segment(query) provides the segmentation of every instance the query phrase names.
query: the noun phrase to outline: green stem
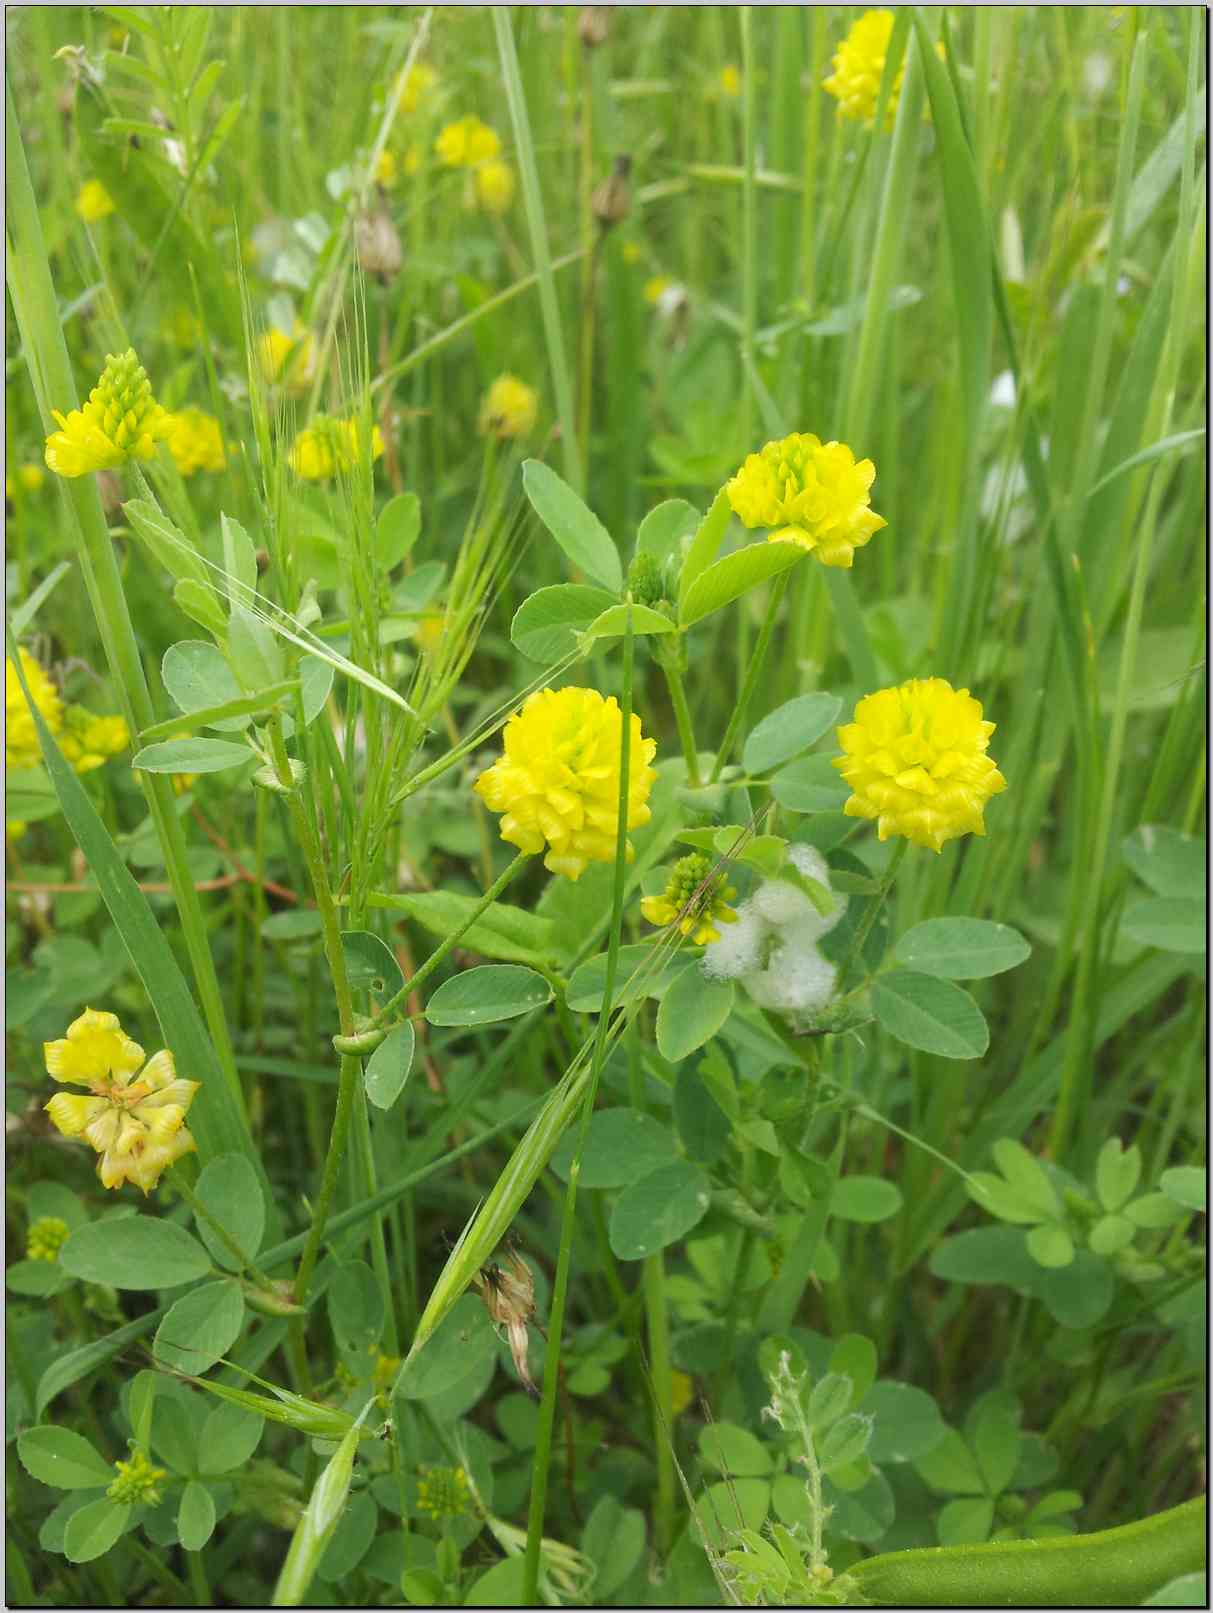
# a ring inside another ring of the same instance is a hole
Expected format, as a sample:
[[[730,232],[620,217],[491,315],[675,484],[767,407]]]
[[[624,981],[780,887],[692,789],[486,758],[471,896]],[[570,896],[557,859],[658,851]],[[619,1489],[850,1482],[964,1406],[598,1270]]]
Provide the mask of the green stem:
[[[764,663],[778,614],[791,573],[790,569],[780,574],[773,583],[766,613],[761,630],[750,659],[742,689],[732,712],[708,782],[716,783],[727,761],[745,718]]]
[[[201,1550],[187,1550],[185,1554],[187,1562],[191,1589],[196,1599],[195,1605],[202,1607],[213,1606],[211,1594]]]
[[[532,853],[520,852],[490,886],[466,920],[453,931],[410,978],[399,992],[379,1011],[374,1020],[375,1028],[385,1024],[407,999],[425,983],[464,935],[502,893],[529,860]]]
[[[872,1557],[847,1571],[868,1602],[897,1606],[1094,1606],[1133,1607],[1176,1576],[1201,1570],[1205,1564],[1206,1500],[1203,1496],[1150,1518],[1117,1528],[1061,1538],[902,1551]]]
[[[627,859],[627,835],[634,648],[631,613],[629,606],[622,669],[619,780],[616,849],[612,897],[612,913],[603,994],[589,1074],[584,1090],[577,1142],[569,1172],[562,1221],[560,1244],[551,1300],[543,1386],[533,1468],[522,1596],[523,1605],[537,1605],[541,1544],[546,1503],[564,1317],[580,1169],[600,1076],[607,1052],[607,1038],[617,974]]]
[[[187,1182],[181,1167],[174,1167],[170,1173],[171,1186],[189,1206],[197,1218],[205,1223],[238,1263],[239,1269],[247,1272],[252,1279],[260,1285],[267,1288],[272,1286],[268,1277],[249,1261],[247,1255],[228,1231],[197,1196]]]
[[[910,843],[902,837],[894,849],[879,888],[861,922],[852,941],[845,960],[838,974],[838,986],[840,991],[844,988],[847,977],[861,951],[887,897],[900,864]]]
[[[693,726],[678,660],[681,650],[680,644],[667,649],[663,648],[659,654],[659,660],[670,694],[687,771],[687,782],[693,788],[698,788],[701,782],[698,766],[698,757]]]
[[[752,6],[740,6],[738,13],[741,43],[743,100],[742,268],[742,313],[741,358],[745,378],[741,437],[748,451],[751,442],[754,387],[754,344],[757,321],[758,281],[757,260],[756,117],[756,93]]]

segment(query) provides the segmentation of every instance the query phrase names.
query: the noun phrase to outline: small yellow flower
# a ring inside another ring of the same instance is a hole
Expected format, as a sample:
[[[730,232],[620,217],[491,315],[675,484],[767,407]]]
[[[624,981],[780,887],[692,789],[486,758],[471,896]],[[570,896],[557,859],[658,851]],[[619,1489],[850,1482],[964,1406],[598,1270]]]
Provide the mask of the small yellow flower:
[[[424,1465],[420,1470],[417,1488],[417,1500],[418,1510],[436,1519],[459,1517],[469,1510],[471,1494],[466,1473],[462,1466],[452,1468]]]
[[[28,828],[28,823],[24,820],[12,819],[5,822],[5,835],[6,841],[16,841],[23,837]]]
[[[13,662],[8,658],[6,669],[5,763],[7,769],[20,770],[32,768],[42,759],[33,719],[25,700]],[[20,663],[36,707],[52,734],[59,735],[63,724],[63,704],[57,689],[38,662],[23,648],[19,648]]]
[[[125,719],[120,715],[99,716],[78,705],[66,708],[64,729],[59,739],[60,749],[78,775],[104,765],[105,761],[127,749],[130,744],[130,733]]]
[[[428,653],[436,651],[444,638],[446,627],[446,614],[444,610],[432,610],[424,613],[417,622],[415,630],[415,640],[420,649]]]
[[[546,846],[545,867],[576,882],[590,862],[612,862],[616,856],[622,729],[622,714],[616,701],[590,689],[570,687],[559,691],[542,690],[530,696],[504,728],[504,757],[476,779],[475,790],[491,810],[502,814],[501,837],[526,852],[539,853]],[[639,827],[649,820],[648,798],[656,772],[651,766],[657,743],[642,736],[640,718],[633,712],[630,727],[627,829]]]
[[[535,390],[511,374],[503,374],[492,383],[482,401],[479,418],[479,429],[482,435],[492,435],[501,440],[526,436],[534,429],[538,411],[538,397]]]
[[[642,915],[649,923],[663,927],[674,923],[683,936],[691,938],[694,945],[706,945],[721,939],[717,924],[732,924],[739,916],[728,904],[736,895],[734,888],[726,885],[723,876],[712,874],[712,860],[700,852],[682,858],[675,864],[663,895],[643,898],[640,905]]]
[[[117,1503],[156,1507],[161,1500],[160,1482],[167,1477],[166,1470],[153,1466],[147,1455],[132,1444],[130,1461],[117,1461],[114,1465],[118,1475],[106,1490],[107,1497]]]
[[[61,428],[46,438],[45,462],[53,472],[71,479],[98,470],[117,467],[129,459],[150,460],[155,456],[157,443],[170,435],[171,426],[169,414],[155,401],[149,380],[132,348],[122,355],[107,355],[105,368],[82,410],[72,410],[66,417],[55,409],[51,412]]]
[[[833,60],[834,73],[822,84],[826,91],[838,100],[838,118],[857,121],[870,126],[874,120],[878,95],[888,47],[894,24],[892,11],[882,9],[867,12],[857,20],[835,53]],[[905,71],[903,63],[890,90],[887,111],[887,127],[892,126]]]
[[[45,483],[45,474],[40,465],[28,463],[18,467],[13,478],[6,476],[6,499],[12,499],[16,487],[18,486],[26,493],[37,493]]]
[[[190,477],[199,470],[217,472],[223,469],[226,462],[219,420],[194,406],[189,406],[171,415],[172,432],[168,439],[170,451],[178,470],[183,477]]]
[[[391,188],[395,183],[398,176],[398,167],[397,160],[393,152],[385,147],[377,161],[374,177],[377,183],[386,188]]]
[[[438,83],[438,74],[430,64],[419,62],[399,75],[397,92],[399,113],[406,117],[415,113],[422,102],[428,99]]]
[[[634,240],[628,240],[623,243],[621,250],[621,256],[624,263],[628,265],[634,265],[641,261],[642,251],[640,244]]]
[[[147,1194],[170,1164],[195,1148],[195,1141],[183,1122],[200,1083],[177,1078],[172,1052],[164,1049],[144,1064],[143,1049],[126,1036],[116,1015],[87,1009],[68,1029],[66,1038],[43,1044],[46,1070],[55,1080],[88,1088],[90,1096],[57,1092],[44,1107],[57,1129],[66,1137],[83,1136],[100,1156],[97,1172],[104,1187],[113,1189],[129,1179]]]
[[[289,395],[299,395],[306,391],[314,377],[316,365],[316,347],[313,335],[297,320],[291,335],[273,326],[261,336],[257,345],[258,361],[264,378],[268,384],[282,384]]]
[[[516,190],[516,179],[514,171],[510,164],[500,159],[493,159],[479,164],[474,171],[473,178],[474,190],[477,202],[484,211],[496,215],[504,214],[511,205]]]
[[[53,1263],[57,1262],[59,1251],[69,1234],[68,1223],[58,1217],[41,1217],[31,1224],[27,1237],[26,1255],[29,1259]]]
[[[720,70],[717,83],[719,92],[726,99],[739,99],[742,89],[742,82],[740,70],[735,64],[728,64]]]
[[[852,722],[837,729],[844,755],[833,762],[854,792],[844,805],[846,815],[876,820],[881,841],[898,834],[937,853],[948,840],[970,833],[984,835],[983,809],[990,797],[1006,789],[1006,782],[986,750],[995,725],[982,720],[982,705],[964,689],[957,691],[943,678],[915,679],[860,699]]]
[[[873,534],[888,523],[869,508],[869,491],[876,472],[871,459],[857,462],[849,446],[838,442],[822,443],[814,434],[794,434],[766,444],[759,453],[751,454],[726,486],[731,506],[747,528],[771,527],[770,541],[793,541],[813,553],[823,564],[850,568],[854,550],[868,543]]]
[[[297,435],[287,458],[292,469],[304,480],[322,480],[354,468],[360,460],[359,422],[356,417],[340,420],[318,415],[310,426]],[[371,460],[379,458],[385,449],[380,426],[374,425],[371,435]]]
[[[473,114],[443,127],[435,141],[435,153],[443,166],[473,168],[482,163],[499,157],[501,146],[500,139],[496,132]]]
[[[661,300],[663,296],[675,283],[672,277],[667,275],[659,275],[651,278],[647,281],[643,289],[643,294],[646,302],[652,306],[656,306]]]
[[[115,211],[115,204],[107,189],[99,180],[91,179],[84,184],[78,194],[74,205],[77,213],[86,223],[96,222]]]
[[[675,1369],[671,1374],[672,1386],[672,1400],[671,1407],[673,1414],[677,1416],[690,1405],[694,1397],[694,1386],[693,1379],[687,1374]]]

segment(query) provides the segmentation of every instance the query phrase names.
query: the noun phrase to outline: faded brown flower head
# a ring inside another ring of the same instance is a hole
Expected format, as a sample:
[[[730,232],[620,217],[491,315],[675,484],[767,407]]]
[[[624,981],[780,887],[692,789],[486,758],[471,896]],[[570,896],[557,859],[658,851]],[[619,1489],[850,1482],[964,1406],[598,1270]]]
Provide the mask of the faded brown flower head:
[[[528,1360],[529,1324],[535,1312],[533,1275],[512,1244],[506,1254],[504,1263],[494,1261],[480,1270],[473,1279],[494,1325],[505,1329],[512,1357],[521,1382],[529,1394],[538,1399],[539,1391],[530,1376]]]

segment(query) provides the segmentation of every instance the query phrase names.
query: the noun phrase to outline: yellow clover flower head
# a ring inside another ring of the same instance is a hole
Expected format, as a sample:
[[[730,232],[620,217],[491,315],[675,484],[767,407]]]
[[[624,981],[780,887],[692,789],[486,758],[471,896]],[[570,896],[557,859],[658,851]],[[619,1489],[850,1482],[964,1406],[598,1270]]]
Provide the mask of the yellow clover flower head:
[[[14,477],[6,476],[6,499],[11,501],[16,487],[20,487],[23,492],[33,494],[41,489],[45,481],[45,474],[41,466],[31,463],[24,463],[17,468]]]
[[[846,815],[876,820],[881,841],[898,835],[938,853],[946,841],[969,833],[984,835],[983,809],[990,797],[1006,789],[1006,781],[986,752],[995,724],[982,720],[982,705],[965,689],[955,690],[945,679],[917,679],[868,695],[859,701],[852,722],[837,729],[844,755],[832,762],[854,791],[843,807]]]
[[[740,98],[742,87],[742,82],[740,70],[735,64],[730,63],[725,65],[719,73],[717,83],[719,93],[725,98],[734,100]]]
[[[538,396],[536,391],[516,377],[508,373],[500,376],[492,383],[482,401],[479,418],[479,429],[482,435],[492,435],[500,440],[511,439],[528,435],[534,428],[538,412]]]
[[[499,157],[501,147],[497,132],[473,114],[444,126],[437,137],[435,144],[435,153],[443,166],[472,168]]]
[[[442,1467],[428,1465],[421,1467],[417,1488],[417,1500],[418,1510],[436,1519],[459,1517],[470,1509],[471,1493],[464,1467]]]
[[[423,102],[428,99],[438,84],[438,72],[427,63],[418,62],[400,74],[397,87],[398,109],[401,115],[409,116],[415,113]]]
[[[119,714],[100,716],[77,704],[66,709],[64,729],[59,738],[60,749],[77,774],[83,774],[103,765],[110,758],[126,750],[130,744],[130,732],[125,719]]]
[[[6,659],[5,765],[7,769],[18,770],[33,768],[42,758],[33,719],[20,686],[13,661]],[[37,660],[23,648],[19,648],[20,663],[36,707],[52,734],[59,735],[63,724],[63,705],[56,687]]]
[[[359,422],[356,416],[341,420],[321,415],[314,418],[312,425],[297,435],[288,456],[288,462],[297,475],[306,480],[322,480],[353,469],[360,462]],[[385,448],[380,426],[374,425],[371,435],[371,460],[379,459]]]
[[[169,414],[154,399],[150,382],[133,349],[128,349],[123,355],[107,355],[105,368],[82,410],[72,410],[66,417],[58,411],[51,411],[61,428],[46,438],[45,461],[49,469],[70,479],[98,470],[114,468],[130,459],[149,460],[155,456],[157,443],[167,438],[172,430]]]
[[[115,1188],[130,1180],[147,1194],[167,1167],[197,1146],[183,1121],[200,1083],[176,1077],[173,1053],[164,1049],[145,1063],[143,1049],[126,1035],[116,1015],[88,1009],[69,1027],[65,1038],[44,1044],[45,1069],[56,1081],[88,1088],[89,1096],[57,1092],[44,1107],[57,1129],[67,1137],[83,1136],[99,1155],[98,1174],[105,1188]]]
[[[53,1263],[57,1262],[59,1251],[69,1234],[68,1223],[59,1217],[47,1216],[38,1219],[31,1224],[27,1237],[26,1256],[30,1259]]]
[[[511,165],[502,159],[493,159],[480,164],[474,169],[473,180],[474,192],[477,203],[483,211],[496,215],[502,215],[508,210],[513,200],[516,188],[515,172]]]
[[[168,439],[170,452],[182,477],[189,477],[201,470],[217,472],[224,468],[226,461],[219,420],[193,405],[171,414],[172,431]]]
[[[701,852],[681,858],[675,865],[662,895],[643,898],[640,905],[642,916],[651,924],[665,926],[676,923],[680,933],[692,940],[694,945],[705,945],[720,940],[718,925],[734,923],[739,915],[727,904],[737,895],[735,889],[725,883],[723,876],[713,873],[712,860]]]
[[[854,550],[868,543],[873,534],[888,523],[869,508],[869,491],[876,472],[872,460],[856,461],[848,445],[834,441],[823,444],[815,434],[796,434],[766,444],[760,452],[748,456],[740,471],[726,484],[731,507],[748,528],[770,527],[769,541],[793,541],[810,551],[822,564],[851,568]]]
[[[542,690],[531,695],[505,726],[503,758],[478,777],[473,788],[491,810],[501,814],[501,838],[534,855],[548,846],[544,867],[576,882],[591,862],[612,862],[616,854],[623,716],[614,697],[605,698],[595,690],[572,687],[558,691]],[[649,820],[648,798],[656,772],[650,765],[656,750],[656,741],[643,738],[639,716],[632,713],[630,727],[627,829],[638,828]]]
[[[156,1507],[161,1499],[160,1484],[167,1476],[166,1470],[153,1465],[147,1455],[132,1444],[130,1461],[118,1461],[114,1464],[117,1475],[107,1489],[106,1494],[113,1502]]]
[[[291,335],[276,327],[272,327],[261,336],[257,344],[258,361],[263,377],[268,384],[281,384],[289,395],[299,395],[306,391],[314,376],[316,365],[316,344],[311,333],[296,319]]]
[[[94,223],[114,212],[115,204],[110,194],[102,182],[96,179],[90,179],[81,187],[74,204],[77,215],[87,223]]]
[[[838,118],[870,125],[874,120],[877,100],[889,42],[894,24],[892,11],[880,9],[866,12],[855,23],[834,54],[832,75],[823,82],[824,89],[838,100]],[[887,108],[887,126],[891,127],[898,101],[905,70],[903,63],[891,88]]]

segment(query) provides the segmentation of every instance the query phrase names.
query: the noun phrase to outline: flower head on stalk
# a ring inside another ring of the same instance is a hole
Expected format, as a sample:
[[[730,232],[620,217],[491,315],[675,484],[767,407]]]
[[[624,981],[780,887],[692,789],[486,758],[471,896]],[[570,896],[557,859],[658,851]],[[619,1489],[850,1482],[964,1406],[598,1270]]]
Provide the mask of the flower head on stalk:
[[[501,441],[526,436],[534,428],[538,411],[538,399],[536,391],[516,377],[508,373],[500,376],[491,384],[482,402],[479,417],[479,429],[482,435],[492,435]]]
[[[172,429],[170,416],[153,397],[151,383],[132,348],[121,355],[107,355],[105,368],[82,409],[72,411],[67,415],[51,410],[60,428],[46,438],[44,456],[48,468],[60,475],[71,479],[95,471],[114,468],[132,459],[147,461],[155,457],[157,443],[168,438]]]
[[[200,470],[216,473],[224,468],[226,459],[219,421],[213,416],[194,406],[187,407],[171,415],[172,431],[168,439],[170,452],[180,474],[188,478]]]
[[[845,754],[833,763],[854,791],[843,807],[847,815],[876,820],[881,841],[898,834],[937,853],[952,837],[985,833],[983,811],[990,797],[1006,789],[1006,780],[986,752],[995,724],[983,720],[982,705],[965,689],[955,690],[944,678],[915,679],[861,698],[851,723],[838,727],[838,738]]]
[[[833,56],[833,74],[822,83],[825,90],[838,101],[838,116],[840,120],[856,121],[869,126],[873,123],[886,55],[894,24],[893,12],[885,9],[867,11],[855,22]],[[887,106],[886,127],[892,126],[905,73],[904,61],[890,89]]]
[[[577,881],[590,862],[612,862],[616,856],[622,743],[622,714],[616,701],[590,689],[538,690],[509,721],[504,732],[504,756],[476,779],[475,791],[492,811],[502,814],[501,837],[529,854],[546,850],[545,864],[549,871]],[[651,765],[657,743],[643,737],[639,716],[631,714],[626,828],[638,828],[649,820],[648,797],[656,774]]]
[[[794,433],[783,439],[767,443],[760,452],[751,454],[727,486],[730,505],[748,528],[770,527],[769,541],[794,541],[825,565],[851,568],[854,550],[865,545],[887,522],[868,507],[876,468],[869,458],[856,462],[851,448],[837,441],[823,443],[812,433]]]
[[[679,932],[699,947],[720,940],[719,925],[736,923],[737,913],[728,904],[736,895],[734,888],[726,884],[723,875],[712,874],[712,860],[700,852],[681,858],[675,865],[662,895],[642,898],[641,915],[652,925],[666,926],[676,922]]]
[[[98,1174],[105,1188],[114,1188],[129,1180],[147,1194],[167,1167],[197,1146],[183,1121],[200,1083],[177,1077],[172,1053],[164,1049],[145,1063],[143,1049],[127,1037],[116,1015],[86,1009],[60,1040],[43,1044],[47,1072],[57,1081],[88,1088],[89,1095],[58,1093],[44,1106],[56,1128],[67,1137],[83,1136],[99,1155]]]
[[[318,415],[311,425],[296,436],[288,457],[292,469],[304,480],[322,480],[352,469],[358,464],[360,455],[359,421],[355,416],[342,420]],[[370,444],[372,461],[379,458],[385,449],[381,429],[376,424],[371,431]]]
[[[36,729],[12,660],[7,658],[5,686],[5,769],[20,770],[33,768],[42,759]],[[35,706],[52,734],[59,734],[63,723],[63,704],[57,688],[38,661],[21,646],[18,651],[21,666]]]

